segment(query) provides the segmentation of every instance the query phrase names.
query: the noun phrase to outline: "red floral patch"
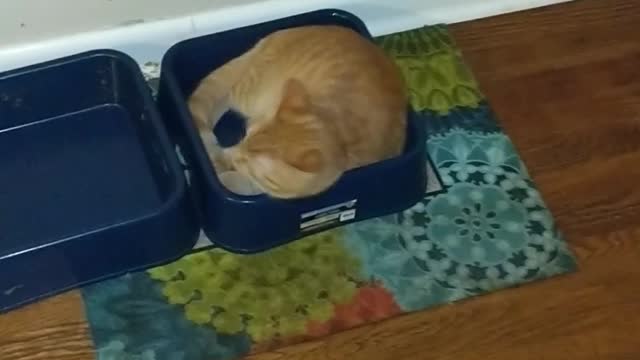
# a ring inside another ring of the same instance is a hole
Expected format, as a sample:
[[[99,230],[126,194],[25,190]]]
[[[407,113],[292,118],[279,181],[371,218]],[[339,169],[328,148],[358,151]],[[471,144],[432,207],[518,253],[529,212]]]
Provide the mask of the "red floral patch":
[[[307,335],[311,337],[321,337],[333,333],[362,325],[368,323],[385,319],[393,316],[402,313],[393,296],[389,291],[382,287],[375,285],[372,285],[360,288],[350,303],[335,306],[335,315],[331,320],[324,322],[310,322],[307,326],[308,331]]]

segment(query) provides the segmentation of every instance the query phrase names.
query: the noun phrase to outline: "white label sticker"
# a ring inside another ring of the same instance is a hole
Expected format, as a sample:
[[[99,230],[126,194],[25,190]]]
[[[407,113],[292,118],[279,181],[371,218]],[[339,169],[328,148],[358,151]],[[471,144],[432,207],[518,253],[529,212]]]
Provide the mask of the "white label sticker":
[[[300,230],[309,231],[321,227],[325,227],[339,223],[349,221],[355,219],[356,215],[356,211],[355,207],[357,200],[353,200],[330,206],[304,213],[301,216]]]
[[[351,209],[343,212],[340,215],[340,220],[341,222],[348,221],[354,219],[356,214],[356,210],[355,209]]]

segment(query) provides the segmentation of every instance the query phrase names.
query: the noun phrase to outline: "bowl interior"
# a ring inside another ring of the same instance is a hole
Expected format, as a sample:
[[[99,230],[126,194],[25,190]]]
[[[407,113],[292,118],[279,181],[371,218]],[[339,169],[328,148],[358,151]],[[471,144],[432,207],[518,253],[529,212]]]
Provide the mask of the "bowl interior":
[[[338,25],[351,28],[368,38],[372,38],[363,23],[356,18],[339,11],[327,10],[322,10],[297,17],[293,17],[200,37],[184,41],[173,46],[166,55],[163,64],[163,71],[169,74],[175,86],[173,90],[176,100],[183,109],[182,113],[188,115],[186,104],[187,99],[200,80],[212,71],[234,58],[249,50],[255,43],[265,36],[275,31],[286,28],[309,25]],[[222,118],[214,130],[223,146],[229,146],[238,142],[244,135],[245,130],[242,118],[233,112],[228,112]],[[206,175],[216,192],[223,193],[228,200],[247,202],[270,200],[265,195],[245,196],[234,194],[223,187],[215,174],[211,176]],[[408,136],[405,154],[418,151],[415,139],[416,125],[411,118],[407,128]],[[194,149],[201,154],[194,159],[198,161],[209,162],[204,152],[204,148],[201,144]],[[192,124],[185,124],[191,128],[192,142],[201,143],[199,136],[194,136],[195,130]],[[348,172],[345,176],[352,176],[363,169],[355,169]],[[214,170],[209,164],[199,164],[201,168]],[[180,121],[192,122],[191,118],[188,116]]]
[[[0,258],[24,250],[139,218],[156,210],[170,195],[175,182],[157,138],[157,131],[150,118],[142,91],[147,91],[136,78],[137,74],[128,62],[110,54],[94,54],[84,57],[62,60],[11,72],[0,75]]]

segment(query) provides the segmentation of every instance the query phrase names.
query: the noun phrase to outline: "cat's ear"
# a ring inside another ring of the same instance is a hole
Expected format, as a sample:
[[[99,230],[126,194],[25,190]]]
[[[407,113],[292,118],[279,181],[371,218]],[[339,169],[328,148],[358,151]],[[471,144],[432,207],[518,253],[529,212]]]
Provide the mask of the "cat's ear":
[[[311,100],[306,88],[299,80],[291,78],[285,81],[281,103],[280,110],[305,111],[308,110],[311,104]]]
[[[313,173],[321,171],[324,165],[324,160],[321,151],[317,149],[309,149],[294,155],[289,158],[287,162],[292,166],[301,171],[309,173]]]

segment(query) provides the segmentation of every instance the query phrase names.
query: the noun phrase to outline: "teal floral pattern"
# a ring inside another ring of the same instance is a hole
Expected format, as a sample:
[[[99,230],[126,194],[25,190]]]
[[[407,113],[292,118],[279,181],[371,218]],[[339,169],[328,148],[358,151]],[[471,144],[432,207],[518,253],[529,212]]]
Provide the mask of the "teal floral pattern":
[[[185,318],[180,308],[165,301],[160,286],[144,273],[126,274],[116,279],[92,285],[82,289],[87,310],[87,316],[97,349],[98,360],[230,360],[248,352],[251,346],[249,337],[245,334],[229,335],[218,334],[214,329],[193,324]]]
[[[451,259],[461,263],[491,265],[499,264],[508,258],[513,251],[520,250],[527,237],[525,230],[526,216],[526,209],[519,203],[511,200],[505,192],[496,187],[484,187],[468,184],[456,184],[450,189],[449,193],[438,196],[427,204],[424,214],[431,214],[424,217],[430,222],[426,231],[429,238],[436,239],[437,244],[448,254]]]
[[[430,133],[427,144],[431,158],[448,190],[427,197],[413,207],[399,214],[349,226],[347,240],[352,251],[361,254],[365,260],[363,266],[368,277],[381,282],[394,293],[403,310],[410,311],[471,296],[569,271],[574,268],[573,258],[555,226],[551,215],[507,136],[490,126],[485,131],[477,126],[472,130],[456,126],[456,121],[452,121],[449,127]],[[464,115],[475,116],[476,112],[469,109],[456,109],[456,118],[461,125],[468,122]],[[432,116],[427,122],[440,120]]]
[[[454,128],[442,134],[433,135],[427,144],[428,148],[433,160],[441,175],[445,185],[451,185],[457,182],[462,182],[495,184],[498,177],[504,177],[509,172],[515,180],[518,174],[522,174],[523,178],[517,178],[523,182],[528,176],[526,170],[509,139],[502,132],[496,133],[470,132],[464,129]]]

